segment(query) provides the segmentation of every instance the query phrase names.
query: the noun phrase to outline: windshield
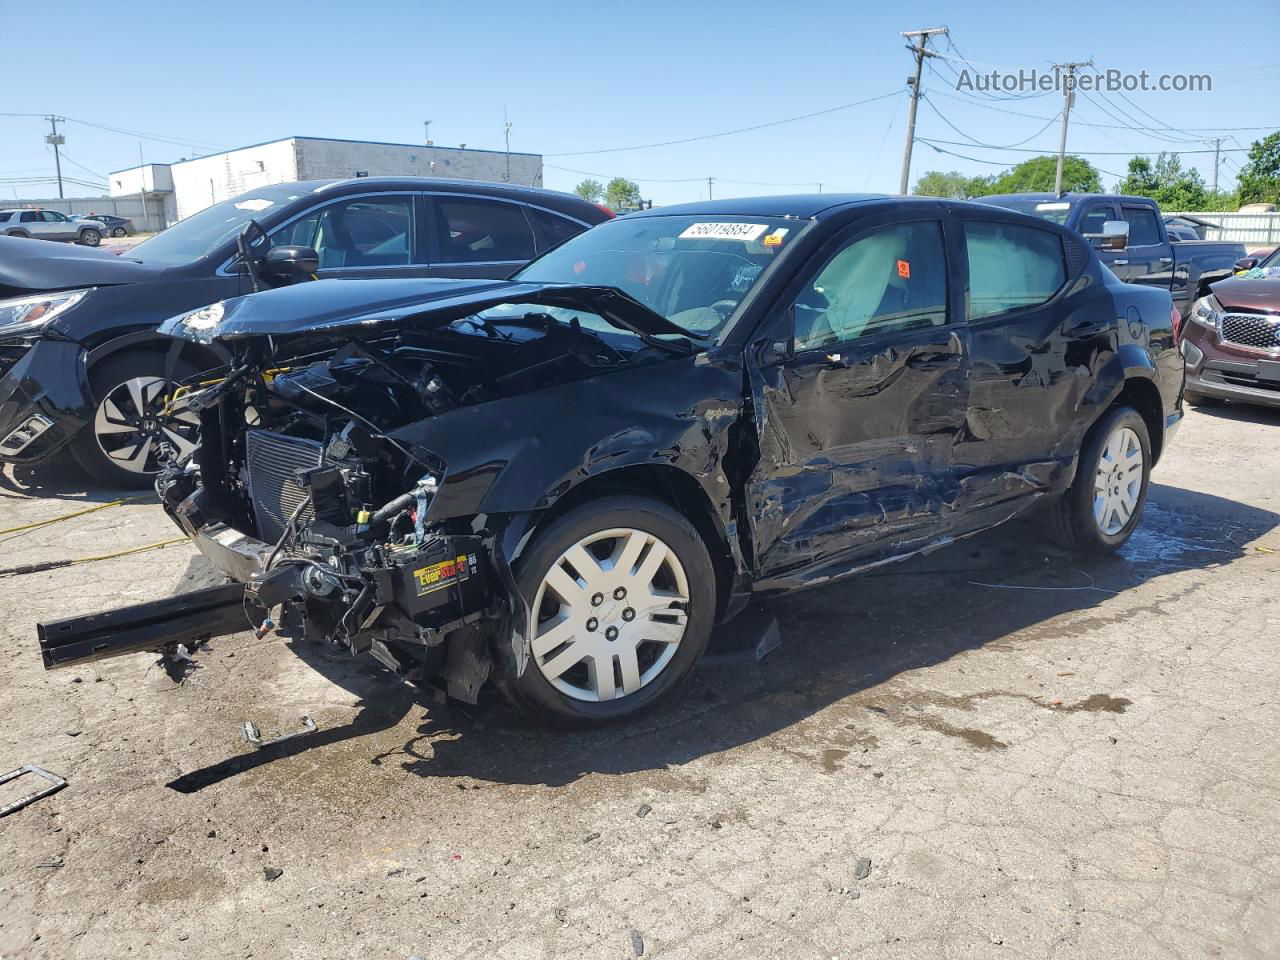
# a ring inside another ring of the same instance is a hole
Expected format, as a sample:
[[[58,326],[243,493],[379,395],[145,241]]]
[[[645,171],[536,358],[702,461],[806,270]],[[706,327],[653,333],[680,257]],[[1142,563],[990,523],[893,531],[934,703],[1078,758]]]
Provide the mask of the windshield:
[[[654,216],[614,219],[574,237],[518,272],[512,279],[537,282],[599,285],[618,288],[662,316],[702,337],[713,338],[753,287],[771,261],[797,237],[809,221],[784,218],[703,215],[699,216]]]
[[[126,257],[139,261],[164,265],[182,265],[208,255],[240,232],[251,219],[261,222],[304,194],[298,192],[295,183],[250,192],[214,205],[190,216],[129,250]]]

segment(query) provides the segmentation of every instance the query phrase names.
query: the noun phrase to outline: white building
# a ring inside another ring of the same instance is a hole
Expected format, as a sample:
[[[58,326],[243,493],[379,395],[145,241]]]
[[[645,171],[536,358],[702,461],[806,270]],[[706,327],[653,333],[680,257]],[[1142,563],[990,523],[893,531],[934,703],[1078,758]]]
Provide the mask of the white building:
[[[357,176],[416,176],[458,178],[542,186],[542,155],[488,150],[305,137],[291,137],[170,164],[151,164],[115,172],[109,175],[112,196],[169,192],[175,219],[182,219],[215,203],[263,185],[302,180],[351,178]]]

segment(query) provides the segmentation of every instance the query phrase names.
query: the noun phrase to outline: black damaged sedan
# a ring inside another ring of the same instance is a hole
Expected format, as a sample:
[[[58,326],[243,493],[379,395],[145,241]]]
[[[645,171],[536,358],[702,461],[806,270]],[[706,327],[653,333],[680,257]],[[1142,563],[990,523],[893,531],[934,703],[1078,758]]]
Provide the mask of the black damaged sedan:
[[[1000,524],[1044,500],[1047,532],[1078,551],[1114,551],[1139,524],[1150,475],[1180,418],[1183,375],[1168,292],[1120,283],[1080,236],[1044,221],[989,206],[927,199],[821,195],[709,202],[632,214],[574,237],[507,280],[321,281],[230,300],[173,319],[162,329],[197,355],[215,344],[234,358],[224,379],[175,389],[170,407],[200,416],[202,441],[190,460],[169,465],[159,483],[166,509],[211,560],[237,582],[178,599],[40,627],[46,666],[183,643],[252,626],[372,654],[391,669],[470,701],[492,679],[523,705],[553,721],[587,725],[631,717],[674,692],[702,654],[714,626],[739,614],[749,598],[846,576]]]

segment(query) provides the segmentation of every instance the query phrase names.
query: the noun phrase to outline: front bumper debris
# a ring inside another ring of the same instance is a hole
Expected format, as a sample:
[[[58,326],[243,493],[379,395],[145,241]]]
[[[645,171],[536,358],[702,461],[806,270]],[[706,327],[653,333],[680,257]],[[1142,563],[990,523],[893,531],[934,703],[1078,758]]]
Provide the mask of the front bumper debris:
[[[244,607],[244,589],[241,584],[233,583],[103,612],[36,624],[45,669],[54,669],[139,652],[172,648],[182,643],[188,649],[205,640],[249,629]]]

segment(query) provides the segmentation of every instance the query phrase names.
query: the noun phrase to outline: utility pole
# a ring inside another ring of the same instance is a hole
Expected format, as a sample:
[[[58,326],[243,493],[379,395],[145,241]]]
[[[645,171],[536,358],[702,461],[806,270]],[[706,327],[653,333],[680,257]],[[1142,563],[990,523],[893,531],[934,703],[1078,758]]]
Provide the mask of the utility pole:
[[[142,203],[142,210],[144,221],[144,229],[150,233],[149,211],[147,206],[146,185],[146,172],[141,141],[138,141],[139,165],[140,189],[140,196]]]
[[[59,147],[65,143],[65,136],[58,134],[57,123],[61,118],[51,115],[45,118],[50,122],[52,132],[45,136],[45,143],[53,145],[59,197],[61,200],[64,196],[62,176],[61,172]]]
[[[1054,65],[1055,70],[1061,71],[1065,69],[1066,73],[1064,85],[1064,101],[1060,137],[1060,143],[1057,161],[1055,179],[1055,195],[1061,196],[1067,134],[1070,110],[1074,102],[1074,76],[1077,69],[1092,65],[1092,60],[1085,62],[1074,62]]]
[[[713,199],[712,195],[712,191],[713,177],[707,177],[708,193],[708,200]]]
[[[1219,185],[1219,169],[1221,144],[1224,138],[1215,138],[1212,142],[1214,146],[1214,162],[1213,191],[1216,195]]]
[[[926,49],[930,37],[948,34],[948,28],[944,26],[903,32],[900,35],[909,40],[918,39],[918,45],[908,42],[907,49],[911,50],[915,58],[915,70],[914,77],[908,77],[907,83],[911,90],[911,98],[909,110],[907,133],[902,168],[899,193],[905,196],[908,192],[910,169],[914,138],[914,133],[923,62],[926,56],[934,56]]]
[[[432,145],[432,141],[430,138],[429,128],[432,121],[430,120],[424,120],[424,137],[425,145],[430,146]]]
[[[504,178],[505,182],[510,182],[511,176],[510,134],[511,124],[507,118],[507,109],[504,104],[504,132],[506,151],[506,172]]]

